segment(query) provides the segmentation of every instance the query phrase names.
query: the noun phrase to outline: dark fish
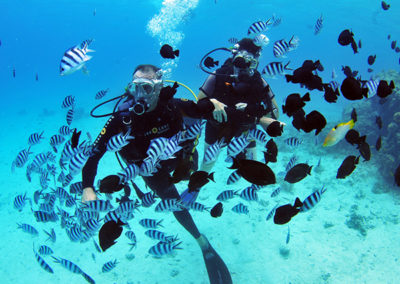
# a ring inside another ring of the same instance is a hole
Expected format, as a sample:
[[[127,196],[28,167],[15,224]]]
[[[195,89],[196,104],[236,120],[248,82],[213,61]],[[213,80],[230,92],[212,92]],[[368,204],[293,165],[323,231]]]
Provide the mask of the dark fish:
[[[120,176],[116,175],[110,175],[100,180],[99,185],[99,191],[102,193],[112,193],[120,191],[124,186],[124,185],[120,183],[121,179]]]
[[[179,159],[173,173],[172,174],[170,180],[173,183],[179,183],[180,181],[189,179],[191,171],[192,165],[192,161],[189,161],[191,160],[186,158],[182,158],[180,159]]]
[[[352,69],[348,66],[342,66],[342,70],[346,77],[356,77],[358,73],[358,71],[352,71]]]
[[[292,116],[296,112],[304,107],[306,101],[310,101],[310,95],[311,94],[307,93],[302,97],[301,98],[299,93],[294,93],[289,95],[286,99],[285,105],[282,105],[283,114],[284,113],[286,113],[289,117]]]
[[[364,136],[360,137],[359,132],[353,129],[350,129],[346,134],[345,138],[347,142],[351,144],[352,145],[357,145],[365,141],[366,137],[367,136]]]
[[[288,223],[291,219],[292,218],[300,212],[300,209],[303,205],[299,198],[296,198],[295,202],[293,206],[291,204],[287,204],[279,207],[275,210],[274,221],[275,224],[284,224]]]
[[[35,78],[36,82],[37,81],[39,80],[38,75],[38,73],[36,73]]]
[[[204,61],[204,66],[208,67],[206,68],[211,68],[215,67],[219,65],[219,61],[214,61],[214,59],[208,56]]]
[[[364,161],[369,161],[371,158],[371,153],[369,144],[364,141],[365,142],[361,142],[358,146],[359,151],[361,155],[364,159]]]
[[[367,58],[369,59],[367,60],[369,65],[373,65],[375,61],[376,57],[376,55],[371,55]]]
[[[312,167],[305,163],[301,163],[292,167],[287,173],[284,180],[290,183],[296,183],[300,181],[306,177],[307,175],[311,175],[311,171]]]
[[[363,98],[364,97],[368,98],[368,88],[362,88],[361,83],[360,81],[352,77],[348,77],[343,80],[341,87],[341,92],[346,99],[351,100],[359,100]]]
[[[77,129],[75,128],[71,138],[71,147],[74,149],[78,146],[79,142],[80,134],[81,136],[81,131],[77,132]]]
[[[288,225],[288,229],[286,239],[286,244],[288,244],[290,240],[290,228]]]
[[[327,102],[330,103],[334,103],[336,102],[338,97],[340,94],[338,88],[334,89],[332,87],[330,84],[323,84],[325,93],[324,92],[324,97]]]
[[[395,183],[400,187],[400,164],[395,171],[394,176]]]
[[[211,209],[210,214],[212,217],[216,218],[221,216],[223,212],[223,204],[220,202],[218,203]]]
[[[274,172],[265,164],[257,161],[244,159],[237,159],[233,158],[233,164],[229,169],[237,169],[239,174],[245,179],[249,182],[258,185],[264,185],[275,184],[276,181]]]
[[[395,50],[396,53],[399,53],[400,51],[400,47],[396,47]]]
[[[295,114],[294,117],[292,124],[297,130],[301,129],[307,133],[308,133],[315,129],[316,130],[315,135],[318,135],[326,125],[326,120],[324,116],[320,113],[319,112],[314,110],[305,116],[305,113],[300,111]]]
[[[300,68],[294,70],[293,75],[285,75],[286,80],[287,82],[298,83],[303,87],[305,87],[309,90],[317,89],[323,92],[323,86],[322,79],[318,75],[314,74],[314,70],[321,69],[321,64],[318,60],[314,62],[311,60],[305,60]]]
[[[116,239],[121,235],[123,229],[121,225],[125,225],[119,218],[117,223],[113,220],[106,222],[101,228],[99,232],[99,243],[101,248],[103,252],[116,243]]]
[[[176,82],[174,82],[173,86],[166,86],[161,89],[159,96],[160,101],[166,102],[173,98],[173,97],[176,93],[179,86],[180,85]]]
[[[269,162],[277,162],[278,149],[276,143],[272,140],[274,139],[270,139],[265,146],[267,150],[265,153],[265,151],[263,152],[264,154],[265,163],[267,164]]]
[[[209,173],[205,171],[196,171],[190,176],[188,186],[189,192],[198,191],[211,180],[215,182],[214,179],[213,174],[215,173]]]
[[[377,124],[379,129],[382,129],[382,118],[380,116],[376,116],[376,124]]]
[[[394,51],[396,47],[396,43],[397,44],[395,40],[393,42],[392,40],[391,47]]]
[[[382,98],[384,98],[391,94],[395,86],[393,81],[390,82],[390,85],[388,84],[386,80],[380,80],[377,90],[377,95]]]
[[[14,67],[12,71],[13,78],[17,77],[16,76],[16,71]]]
[[[359,157],[357,157],[352,155],[347,157],[346,157],[344,161],[342,163],[337,172],[337,174],[336,178],[339,179],[343,179],[351,174],[355,169],[359,161]]]
[[[338,38],[338,43],[343,46],[346,46],[352,43],[354,40],[353,36],[355,35],[349,30],[347,29],[341,32]]]
[[[173,49],[170,45],[166,44],[165,44],[161,47],[160,51],[160,55],[164,58],[169,59],[174,59],[179,56],[179,50],[175,50],[175,52]]]
[[[384,1],[382,1],[381,4],[382,9],[386,11],[387,10],[390,8],[390,4],[388,4]]]
[[[357,113],[355,108],[354,107],[351,113],[351,117],[354,122],[357,122]]]
[[[380,135],[376,142],[376,145],[375,146],[377,151],[379,151],[381,147],[381,137]]]
[[[358,43],[358,48],[360,48],[361,50],[362,46],[361,38]]]
[[[268,125],[268,126],[266,130],[267,134],[271,137],[277,137],[282,135],[283,131],[283,126],[279,121],[275,121]]]
[[[373,69],[372,68],[368,68],[367,71],[369,73],[373,72]]]
[[[391,35],[389,34],[388,33],[387,39],[390,40],[391,39]]]

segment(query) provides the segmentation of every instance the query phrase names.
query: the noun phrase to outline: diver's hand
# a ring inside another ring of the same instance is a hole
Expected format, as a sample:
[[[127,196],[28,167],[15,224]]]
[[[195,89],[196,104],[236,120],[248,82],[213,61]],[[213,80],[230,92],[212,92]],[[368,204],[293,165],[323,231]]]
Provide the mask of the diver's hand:
[[[227,115],[225,109],[226,105],[222,103],[215,99],[210,99],[214,106],[213,117],[215,120],[221,123],[222,122],[226,122],[227,120]]]
[[[244,111],[247,106],[247,103],[237,103],[235,106],[237,110]]]
[[[90,201],[96,200],[98,199],[95,193],[93,188],[92,187],[88,187],[83,189],[82,198],[82,203],[84,203]]]

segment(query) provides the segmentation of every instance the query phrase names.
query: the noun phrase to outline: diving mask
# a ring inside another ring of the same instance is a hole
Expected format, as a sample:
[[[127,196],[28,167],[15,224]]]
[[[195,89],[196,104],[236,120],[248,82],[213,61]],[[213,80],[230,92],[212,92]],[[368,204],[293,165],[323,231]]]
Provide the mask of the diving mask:
[[[160,79],[152,79],[140,78],[134,77],[133,81],[129,84],[127,89],[129,93],[133,96],[135,101],[133,106],[131,109],[135,114],[140,115],[142,114],[155,105],[157,102],[160,91],[161,90],[163,81]]]
[[[252,69],[256,69],[258,65],[258,60],[250,53],[245,50],[241,50],[237,52],[234,57],[232,63],[236,68],[245,69],[247,68]]]

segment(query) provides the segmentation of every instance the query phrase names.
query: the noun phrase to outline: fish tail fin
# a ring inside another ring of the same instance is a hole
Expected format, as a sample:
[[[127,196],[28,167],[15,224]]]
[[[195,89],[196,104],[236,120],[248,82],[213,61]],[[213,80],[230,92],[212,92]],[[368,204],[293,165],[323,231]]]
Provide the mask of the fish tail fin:
[[[310,101],[310,95],[308,91],[302,98],[303,101]]]
[[[174,53],[175,56],[179,57],[180,51],[179,50],[175,50]]]
[[[389,87],[390,85],[390,88],[394,89],[395,87],[394,81],[393,80],[391,81]]]
[[[293,76],[291,75],[285,75],[286,80],[287,82],[291,82],[293,78]]]
[[[298,208],[296,207],[301,207],[303,204],[299,198],[298,196],[295,201],[294,206],[294,207]]]
[[[228,168],[231,169],[238,169],[239,167],[239,163],[237,159],[235,158],[233,158],[233,163],[231,167]]]
[[[287,61],[289,62],[285,65],[284,66],[284,70],[293,70],[293,69],[288,67],[288,66],[290,63],[290,61]]]

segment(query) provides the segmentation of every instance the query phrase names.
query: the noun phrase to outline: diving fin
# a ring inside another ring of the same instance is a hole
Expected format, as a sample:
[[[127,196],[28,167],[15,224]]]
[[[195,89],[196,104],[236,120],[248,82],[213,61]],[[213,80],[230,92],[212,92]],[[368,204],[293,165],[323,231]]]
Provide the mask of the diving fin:
[[[206,240],[208,244],[207,248],[202,249],[203,256],[208,274],[210,282],[210,284],[232,284],[232,279],[229,271],[226,265],[222,259],[218,254],[213,248],[204,235],[200,237],[202,237]]]

